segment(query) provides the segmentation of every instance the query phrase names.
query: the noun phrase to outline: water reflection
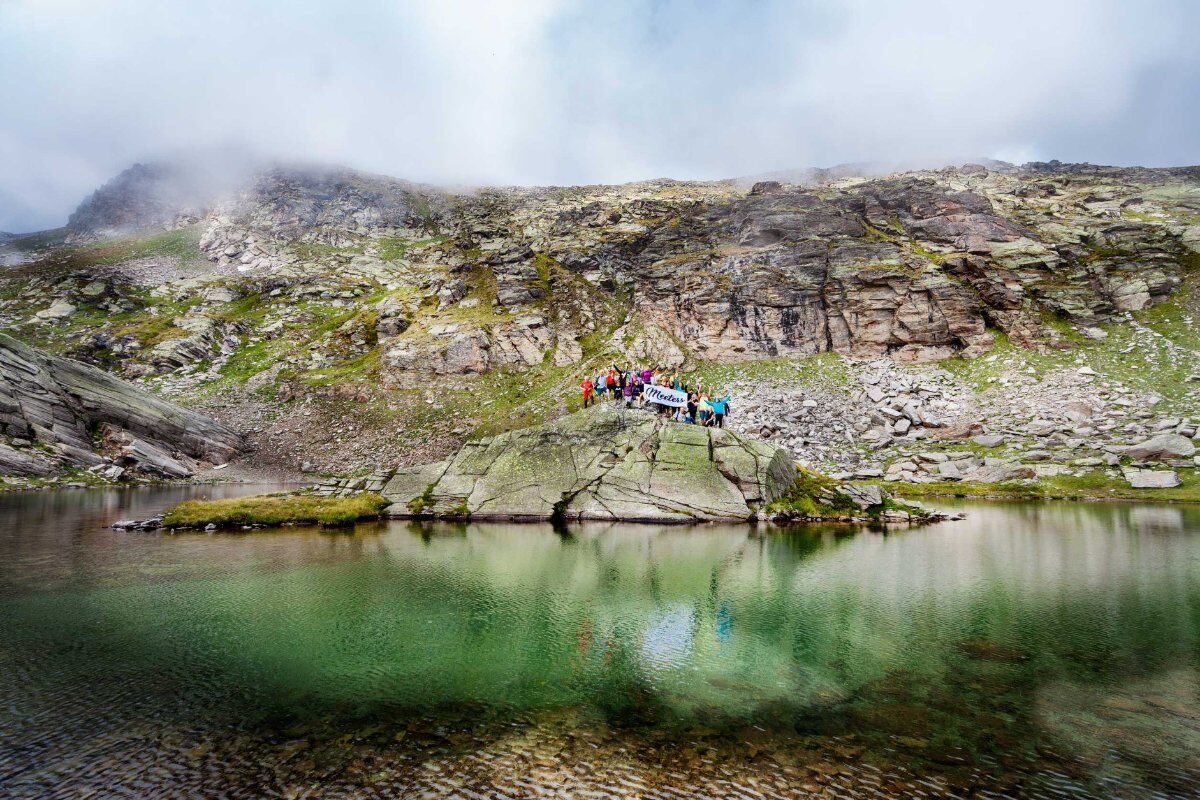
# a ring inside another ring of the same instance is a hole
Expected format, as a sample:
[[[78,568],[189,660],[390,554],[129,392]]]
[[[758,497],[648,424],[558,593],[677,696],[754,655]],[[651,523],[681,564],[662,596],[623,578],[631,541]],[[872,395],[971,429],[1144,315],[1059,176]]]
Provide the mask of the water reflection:
[[[1189,793],[1200,787],[1200,719],[1196,712],[1200,616],[1200,509],[1088,504],[970,505],[965,521],[893,533],[830,527],[583,525],[559,533],[544,525],[376,523],[349,534],[296,529],[243,535],[117,533],[102,527],[117,517],[146,514],[197,489],[146,493],[62,493],[0,498],[0,779],[23,791],[90,768],[112,780],[121,776],[65,753],[155,747],[121,732],[144,726],[190,730],[221,755],[224,789],[250,779],[242,760],[253,741],[259,763],[283,757],[280,743],[297,737],[346,759],[432,757],[418,719],[473,753],[493,752],[498,764],[529,744],[508,734],[516,724],[552,749],[586,738],[604,756],[675,742],[662,758],[681,758],[710,734],[682,775],[715,780],[704,764],[739,763],[759,778],[752,760],[768,752],[779,777],[803,750],[815,761],[856,764],[825,776],[850,796],[891,781],[932,781],[953,795],[956,785],[1029,794]],[[417,778],[396,774],[392,786],[411,790]],[[385,738],[356,750],[355,739]]]

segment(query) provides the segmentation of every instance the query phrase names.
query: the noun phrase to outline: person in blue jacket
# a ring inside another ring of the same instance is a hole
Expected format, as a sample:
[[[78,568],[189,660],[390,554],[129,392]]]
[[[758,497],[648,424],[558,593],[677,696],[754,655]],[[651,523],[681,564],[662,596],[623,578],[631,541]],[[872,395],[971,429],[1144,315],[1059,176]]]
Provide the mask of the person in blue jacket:
[[[720,398],[715,397],[709,401],[713,411],[715,426],[723,428],[723,422],[729,407],[731,396],[727,393],[724,397]]]

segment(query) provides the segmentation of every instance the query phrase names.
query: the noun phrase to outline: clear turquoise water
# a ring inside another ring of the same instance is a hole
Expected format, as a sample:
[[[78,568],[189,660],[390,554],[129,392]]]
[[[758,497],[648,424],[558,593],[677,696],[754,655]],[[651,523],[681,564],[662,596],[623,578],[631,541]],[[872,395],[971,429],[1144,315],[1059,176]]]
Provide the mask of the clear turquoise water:
[[[1200,795],[1200,508],[1086,504],[966,505],[967,520],[893,533],[839,528],[584,526],[563,533],[537,525],[364,525],[351,534],[296,529],[240,535],[119,533],[104,526],[120,517],[145,515],[185,496],[248,492],[248,488],[8,494],[0,504],[0,796],[107,795],[354,796],[358,793],[505,796],[552,794],[574,773],[578,789],[624,796],[667,794],[802,796],[821,787],[837,795],[1179,796]]]

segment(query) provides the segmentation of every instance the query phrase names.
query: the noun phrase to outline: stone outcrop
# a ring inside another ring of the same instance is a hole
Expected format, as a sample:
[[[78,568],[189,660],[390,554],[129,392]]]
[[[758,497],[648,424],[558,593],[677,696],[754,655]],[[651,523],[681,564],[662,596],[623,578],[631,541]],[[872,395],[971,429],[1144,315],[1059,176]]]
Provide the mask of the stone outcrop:
[[[0,334],[0,438],[0,473],[15,475],[45,475],[70,467],[116,467],[115,475],[128,468],[152,476],[180,478],[192,475],[197,462],[223,463],[239,449],[239,437],[229,429],[207,417],[155,397],[138,388],[90,366],[72,360],[51,356]]]
[[[336,168],[271,168],[250,178],[237,192],[220,200],[206,220],[201,249],[219,264],[233,264],[243,271],[256,270],[269,271],[283,267],[301,267],[310,262],[332,262],[339,249],[352,250],[361,246],[366,238],[408,241],[429,237],[449,200],[445,193],[427,190],[409,182]]]
[[[233,178],[159,165],[132,168],[85,202],[70,223],[70,244],[124,236],[101,247],[62,247],[61,231],[13,240],[34,262],[1,275],[0,325],[31,342],[153,386],[159,396],[185,398],[203,388],[234,422],[254,434],[259,451],[330,474],[443,458],[475,430],[510,412],[535,422],[564,414],[583,375],[613,362],[716,375],[736,397],[727,428],[779,446],[836,481],[871,478],[895,482],[1014,481],[1097,472],[1119,479],[1121,466],[1195,468],[1185,445],[1142,457],[1127,447],[1169,432],[1196,442],[1200,365],[1192,338],[1200,247],[1200,170],[992,163],[898,173],[857,169],[764,175],[741,181],[687,182],[660,180],[606,186],[443,189],[338,168],[257,168]],[[1125,373],[1134,361],[1174,379],[1165,403],[1151,407],[1156,386]],[[18,442],[0,460],[30,472],[55,458]],[[984,352],[981,368],[917,363]],[[853,357],[755,364],[756,359],[827,352]],[[90,433],[117,448],[134,447],[98,428]],[[1151,314],[1136,313],[1169,297],[1173,302]],[[187,232],[151,236],[186,223]],[[372,413],[346,413],[350,401]]]
[[[152,347],[145,356],[156,372],[166,372],[232,351],[241,342],[228,326],[205,314],[190,314],[173,319],[173,325],[186,335],[166,339]]]
[[[173,161],[133,165],[99,188],[77,208],[68,221],[66,241],[72,244],[92,242],[106,237],[152,230],[170,229],[196,223],[217,200],[223,190],[228,188],[235,175],[218,175],[209,165],[182,161]]]
[[[749,520],[792,485],[797,471],[791,455],[782,449],[723,430],[674,423],[645,412],[599,407],[576,413],[544,425],[467,443],[453,458],[443,462],[400,470],[344,488],[378,490],[394,504],[388,513],[394,516],[431,516],[542,520],[616,520],[689,522],[709,520]],[[338,491],[335,484],[324,491]]]

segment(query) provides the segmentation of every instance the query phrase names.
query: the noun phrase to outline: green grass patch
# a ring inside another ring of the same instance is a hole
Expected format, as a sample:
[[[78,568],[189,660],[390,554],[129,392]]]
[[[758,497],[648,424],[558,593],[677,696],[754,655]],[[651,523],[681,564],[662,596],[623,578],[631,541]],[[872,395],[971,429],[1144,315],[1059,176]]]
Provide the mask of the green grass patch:
[[[703,377],[705,386],[723,388],[734,382],[762,382],[769,383],[777,381],[795,382],[798,378],[803,383],[834,389],[842,389],[852,386],[852,372],[839,354],[829,352],[803,357],[794,356],[725,363],[704,363],[688,374],[690,384],[695,385],[695,377]]]
[[[419,249],[446,241],[450,237],[444,236],[438,236],[419,240],[412,240],[396,237],[381,238],[375,241],[376,253],[377,257],[385,261],[393,261],[403,259],[410,250]]]
[[[90,264],[115,264],[139,258],[154,256],[174,256],[184,260],[195,260],[203,257],[198,247],[201,235],[200,226],[195,225],[150,236],[105,241],[76,248],[71,253],[71,259],[77,263]]]
[[[884,484],[888,491],[898,496],[912,499],[946,497],[967,498],[997,498],[1027,500],[1047,499],[1042,486],[1038,483],[1013,482],[992,484],[967,482],[911,483],[897,482]]]
[[[256,292],[251,292],[231,302],[222,304],[207,313],[212,319],[234,324],[244,322],[259,322],[265,315],[268,307],[263,296]]]
[[[316,261],[342,254],[362,254],[365,249],[365,245],[357,245],[341,247],[321,243],[301,241],[297,240],[292,242],[287,246],[289,250],[304,261]]]
[[[482,416],[482,421],[472,433],[472,437],[483,437],[542,423],[565,405],[567,411],[574,410],[580,401],[574,375],[582,370],[579,365],[556,367],[548,361],[524,371],[504,369],[494,371],[484,378],[478,390],[460,393],[458,402]]]
[[[305,382],[312,386],[326,386],[350,383],[359,383],[365,380],[375,380],[378,376],[382,352],[377,346],[358,356],[310,371],[304,375]]]
[[[212,524],[220,528],[238,528],[244,526],[274,526],[298,524],[315,524],[325,526],[345,526],[361,520],[376,519],[390,503],[378,494],[363,492],[349,497],[339,498],[300,494],[274,494],[216,500],[194,500],[182,502],[168,510],[164,517],[163,526],[169,528],[202,528]]]
[[[256,375],[268,369],[281,360],[294,349],[294,343],[282,338],[278,338],[250,343],[238,349],[220,369],[221,378],[235,385],[241,385]],[[268,397],[275,395],[272,387]]]
[[[27,252],[35,251],[62,245],[67,234],[67,228],[63,227],[13,236],[9,242],[15,249]]]
[[[418,515],[423,514],[426,508],[430,508],[433,504],[433,490],[436,484],[429,484],[420,496],[413,498],[407,503],[408,510],[413,514]]]
[[[1134,322],[1145,330],[1139,331],[1124,320],[1100,327],[1109,335],[1102,341],[1087,340],[1069,322],[1056,318],[1046,318],[1049,327],[1058,331],[1067,348],[1024,348],[1016,346],[1001,332],[995,332],[995,343],[986,355],[972,359],[949,359],[939,364],[978,392],[999,385],[999,378],[1005,373],[1020,372],[1039,379],[1054,370],[1089,367],[1101,375],[1136,390],[1156,393],[1163,397],[1162,410],[1174,409],[1189,402],[1188,393],[1197,387],[1188,377],[1200,372],[1200,326],[1196,325],[1197,311],[1189,301],[1190,290],[1184,289],[1170,300],[1133,314]]]
[[[113,328],[113,334],[118,337],[133,336],[144,349],[149,349],[167,340],[185,337],[189,335],[187,331],[174,325],[175,314],[161,314],[153,316],[145,315],[133,321],[120,324]]]

